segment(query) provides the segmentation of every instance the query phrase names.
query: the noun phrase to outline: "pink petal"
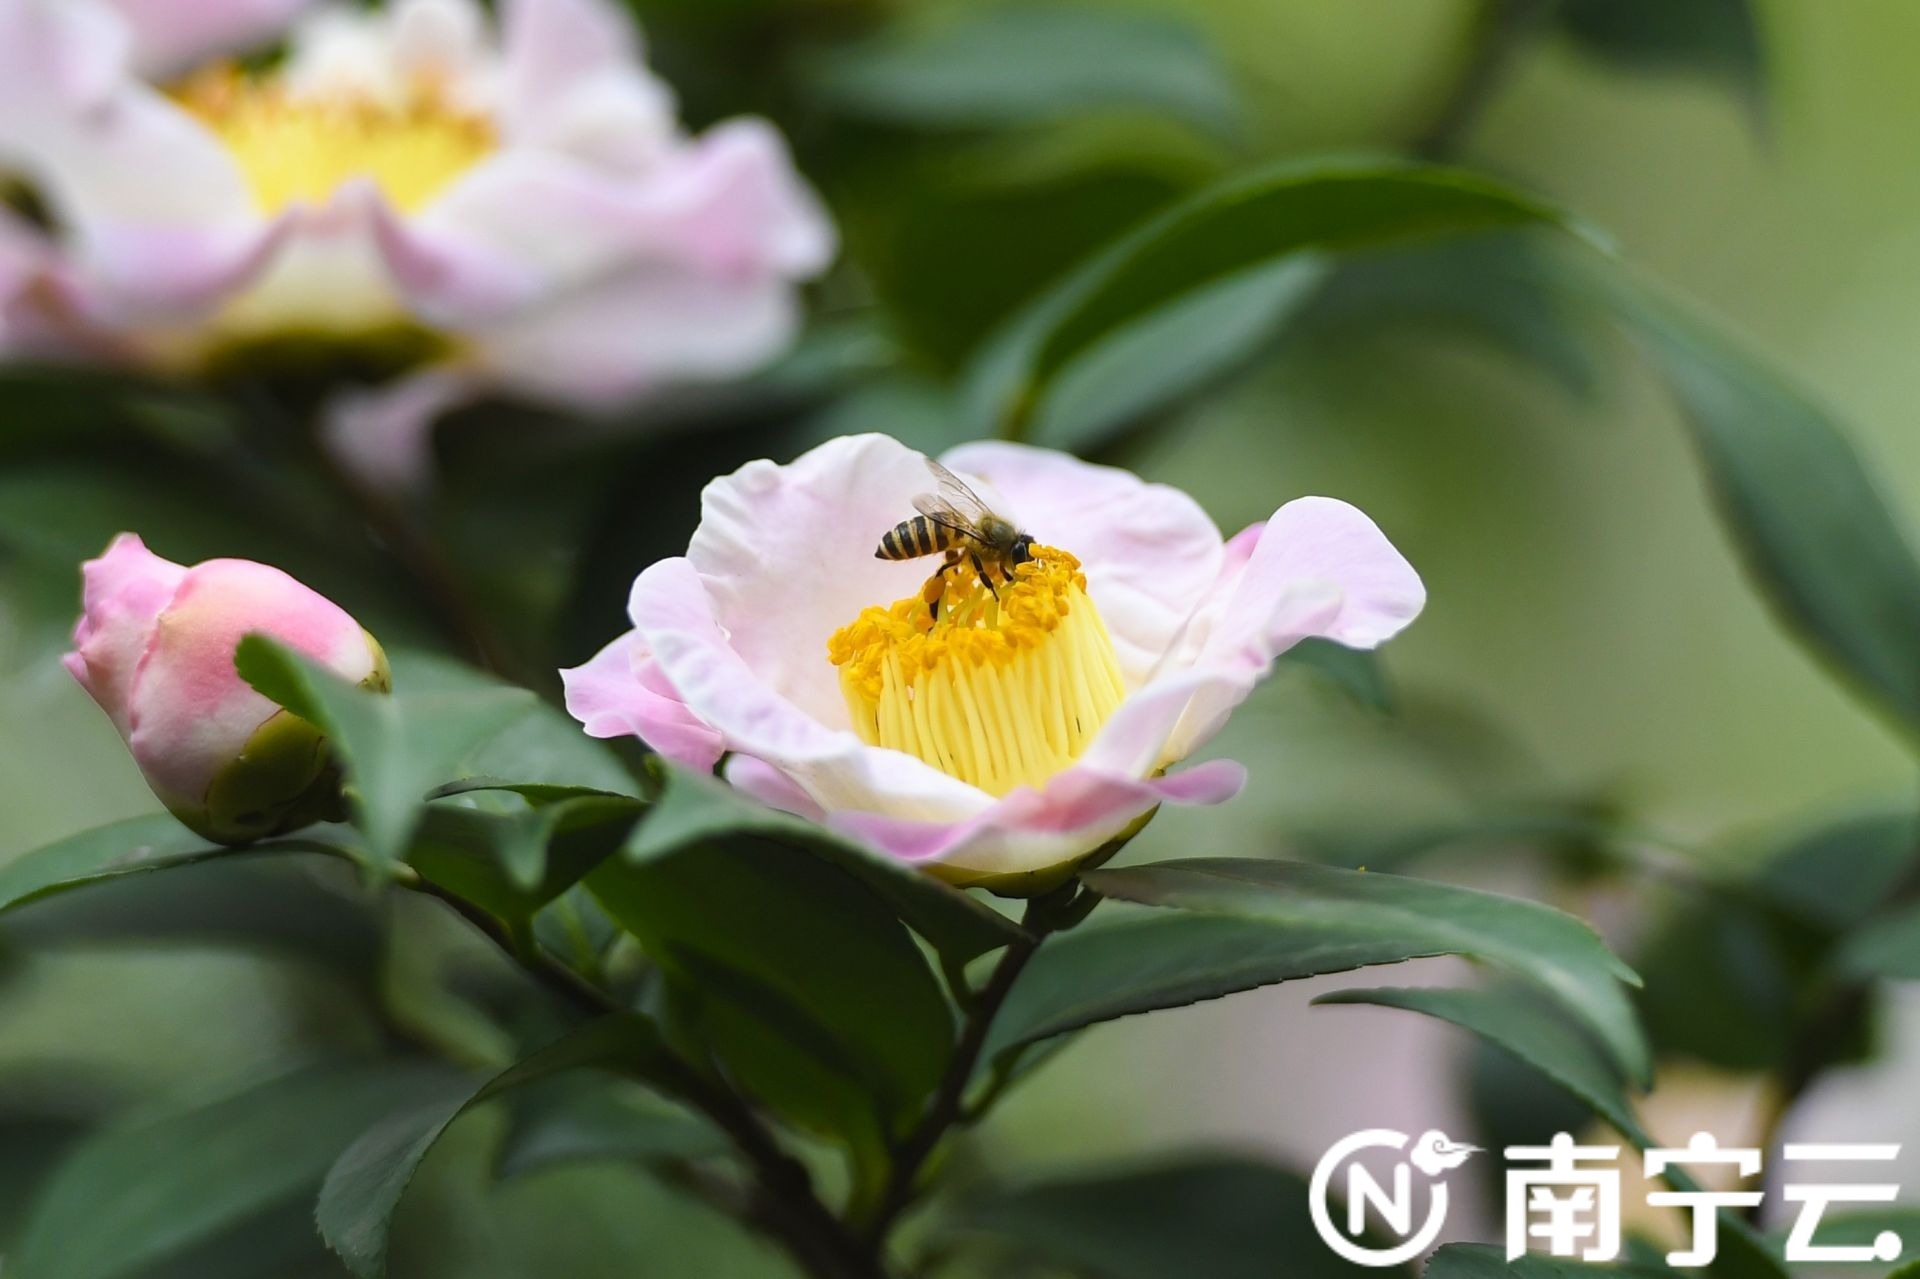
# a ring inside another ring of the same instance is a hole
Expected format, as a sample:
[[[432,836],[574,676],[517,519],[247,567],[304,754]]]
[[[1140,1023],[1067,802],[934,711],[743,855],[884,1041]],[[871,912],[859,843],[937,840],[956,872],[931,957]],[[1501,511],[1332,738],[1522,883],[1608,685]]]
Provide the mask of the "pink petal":
[[[68,668],[124,734],[128,731],[128,703],[135,672],[160,614],[172,599],[189,570],[150,552],[136,534],[122,533],[99,557],[83,564],[83,612],[72,635],[76,651],[64,659]]]
[[[1086,463],[1066,454],[1009,443],[979,442],[956,447],[942,459],[956,473],[986,478],[1009,504],[1006,514],[1042,542],[1068,550],[1083,562],[1089,586],[1130,684],[1143,682],[1219,575],[1222,561],[1221,537],[1212,521],[1189,496],[1169,486],[1145,483],[1126,470]]]
[[[380,388],[356,388],[339,392],[325,407],[321,442],[349,471],[376,489],[403,494],[424,487],[432,472],[432,429],[443,414],[470,402],[481,390],[470,372],[453,366],[431,367]]]
[[[202,803],[208,784],[277,708],[238,677],[233,658],[238,641],[249,633],[262,632],[321,662],[346,679],[360,681],[373,670],[373,653],[359,624],[342,609],[278,569],[244,560],[209,560],[189,569],[155,627],[153,637],[134,677],[129,700],[129,748],[159,796],[190,805]]]
[[[642,58],[637,33],[623,12],[602,0],[503,0],[501,20],[508,96],[533,103],[564,93],[586,76],[638,66]]]
[[[335,201],[366,222],[394,284],[414,312],[429,322],[457,329],[509,313],[533,300],[542,286],[541,276],[531,263],[459,225],[457,216],[407,218],[393,209],[384,194],[373,182],[361,179],[342,189]],[[498,166],[483,166],[481,173],[496,172]]]
[[[1211,761],[1168,777],[1140,779],[1101,772],[1079,764],[1051,779],[1042,791],[1021,787],[970,819],[949,823],[913,821],[879,813],[852,811],[828,812],[828,824],[906,861],[941,864],[944,876],[963,884],[979,879],[1046,870],[1091,853],[1161,803],[1216,804],[1231,798],[1245,785],[1245,770],[1235,762]]]
[[[827,814],[803,789],[772,765],[748,755],[735,754],[728,759],[724,772],[728,783],[767,806],[800,816],[815,822],[824,822]]]
[[[130,25],[134,38],[134,68],[149,80],[163,81],[220,55],[241,52],[278,37],[297,14],[313,0],[109,0]]]
[[[1366,515],[1346,503],[1310,496],[1287,504],[1267,523],[1234,538],[1226,570],[1191,619],[1162,668],[1115,713],[1082,762],[1134,775],[1186,757],[1212,736],[1287,648],[1310,636],[1323,636],[1352,647],[1370,648],[1384,642],[1416,617],[1425,600],[1417,574]]]
[[[887,562],[874,558],[881,537],[894,524],[913,515],[912,497],[932,484],[922,456],[884,435],[863,435],[829,440],[785,466],[758,460],[710,483],[702,495],[702,515],[687,556],[702,577],[713,614],[753,676],[822,724],[843,728],[849,723],[837,673],[826,657],[828,638],[870,605],[885,605],[915,592],[931,570],[927,562]],[[634,621],[643,624],[636,595]]]
[[[84,274],[83,299],[90,316],[109,325],[130,325],[190,316],[213,307],[260,277],[285,245],[297,219],[290,213],[265,224],[199,227],[159,224],[99,222],[83,229],[75,256]]]
[[[587,734],[600,738],[635,736],[669,760],[699,771],[711,771],[726,749],[721,735],[699,719],[686,707],[651,657],[637,632],[630,632],[610,644],[581,667],[561,670],[567,710],[584,725]]]
[[[739,119],[720,124],[707,132],[657,179],[652,201],[656,235],[705,269],[723,276],[760,273],[800,278],[817,273],[830,263],[836,246],[832,225],[821,205],[796,175],[784,139],[771,125],[761,120]]]
[[[671,559],[651,565],[635,583],[630,610],[643,643],[650,649],[662,675],[692,714],[721,733],[728,750],[755,756],[783,772],[823,809],[881,809],[927,820],[954,821],[991,806],[986,794],[904,753],[865,746],[850,729],[828,727],[768,684],[737,650],[741,636],[724,630],[708,592],[710,584],[690,559]],[[760,625],[779,631],[784,620],[774,604]],[[831,672],[822,649],[814,658]],[[820,563],[836,562],[823,554]]]
[[[511,144],[564,153],[610,169],[637,171],[651,164],[674,143],[678,130],[672,93],[643,64],[637,36],[624,12],[602,0],[508,0],[503,9],[504,55],[500,116]]]
[[[621,269],[502,323],[479,325],[469,334],[476,358],[497,380],[532,395],[590,408],[610,406],[636,394],[679,382],[723,379],[753,371],[786,348],[799,329],[798,302],[789,283],[774,279],[716,280],[662,264]]]
[[[133,34],[126,22],[106,6],[63,0],[0,0],[0,106],[12,113],[28,95],[40,98],[43,104],[62,102],[82,110],[103,108],[117,88],[133,52]]]

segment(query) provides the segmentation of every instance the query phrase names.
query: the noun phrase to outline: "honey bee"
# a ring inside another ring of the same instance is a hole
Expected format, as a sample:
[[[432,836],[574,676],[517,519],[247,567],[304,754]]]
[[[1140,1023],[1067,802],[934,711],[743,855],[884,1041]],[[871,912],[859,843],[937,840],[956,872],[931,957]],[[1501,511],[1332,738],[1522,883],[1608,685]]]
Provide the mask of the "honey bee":
[[[895,526],[882,537],[875,557],[884,560],[909,560],[946,551],[948,567],[958,563],[963,555],[969,558],[983,585],[993,587],[988,564],[998,571],[1003,580],[1011,580],[1013,568],[1031,559],[1032,537],[1011,521],[991,511],[971,488],[940,463],[927,457],[926,464],[938,484],[938,493],[922,493],[912,500],[918,515]]]

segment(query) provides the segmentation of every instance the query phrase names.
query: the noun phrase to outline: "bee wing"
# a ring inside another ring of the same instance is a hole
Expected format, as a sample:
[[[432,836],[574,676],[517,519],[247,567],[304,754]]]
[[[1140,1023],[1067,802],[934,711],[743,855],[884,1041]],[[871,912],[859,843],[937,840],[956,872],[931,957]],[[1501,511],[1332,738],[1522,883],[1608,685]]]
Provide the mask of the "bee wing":
[[[991,514],[990,509],[967,484],[936,460],[927,456],[925,463],[936,481],[939,489],[938,499],[946,508],[961,515],[969,527],[978,524],[981,518]],[[916,507],[931,518],[934,514],[916,503]]]
[[[937,523],[953,529],[964,534],[973,535],[976,530],[975,521],[942,496],[923,492],[912,499],[913,506],[920,514]]]

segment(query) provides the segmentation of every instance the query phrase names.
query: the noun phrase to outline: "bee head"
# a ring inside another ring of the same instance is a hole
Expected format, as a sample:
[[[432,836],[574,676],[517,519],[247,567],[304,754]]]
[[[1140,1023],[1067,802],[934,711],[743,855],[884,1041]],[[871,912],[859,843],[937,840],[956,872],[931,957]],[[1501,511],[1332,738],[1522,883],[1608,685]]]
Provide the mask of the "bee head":
[[[1033,540],[1031,536],[1022,533],[1015,538],[1009,550],[1008,557],[1011,564],[1015,566],[1029,562],[1032,558],[1031,548]]]

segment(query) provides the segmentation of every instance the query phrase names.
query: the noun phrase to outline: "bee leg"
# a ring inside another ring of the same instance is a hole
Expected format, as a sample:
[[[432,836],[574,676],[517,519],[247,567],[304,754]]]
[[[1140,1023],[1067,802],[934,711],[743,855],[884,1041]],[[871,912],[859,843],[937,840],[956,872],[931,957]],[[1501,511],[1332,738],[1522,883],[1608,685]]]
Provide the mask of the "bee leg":
[[[971,555],[972,564],[983,586],[989,590],[997,593],[997,589],[979,554],[976,552]]]

